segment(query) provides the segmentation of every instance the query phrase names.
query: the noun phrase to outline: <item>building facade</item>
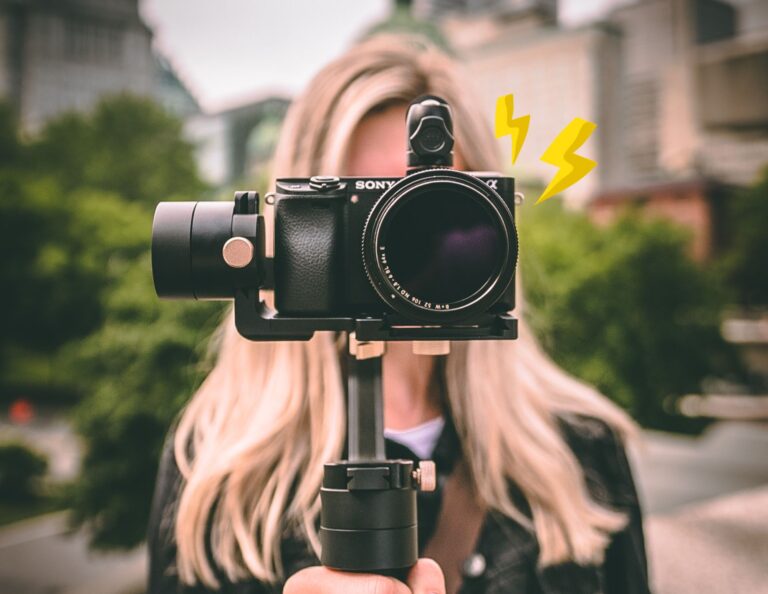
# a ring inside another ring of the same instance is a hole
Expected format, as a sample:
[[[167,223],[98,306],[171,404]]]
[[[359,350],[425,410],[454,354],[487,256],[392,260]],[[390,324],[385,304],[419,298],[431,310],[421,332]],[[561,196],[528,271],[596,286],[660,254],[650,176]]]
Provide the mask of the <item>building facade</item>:
[[[185,123],[185,135],[197,146],[197,158],[201,173],[208,182],[216,186],[224,187],[237,183],[258,181],[270,165],[273,151],[277,142],[282,122],[289,105],[289,98],[270,96],[239,104],[235,107],[212,113],[202,113],[192,116]]]
[[[616,149],[621,155],[619,182],[603,188],[590,200],[589,209],[596,221],[610,221],[627,201],[642,202],[647,213],[659,213],[693,230],[692,255],[704,261],[717,253],[725,233],[723,226],[724,201],[735,187],[753,184],[768,164],[768,3],[744,0],[736,4],[715,0],[645,0],[615,10],[609,17],[623,33],[623,51],[620,102],[622,129]]]
[[[10,101],[16,110],[22,127],[28,131],[36,131],[51,117],[68,110],[88,111],[102,96],[124,92],[153,97],[182,117],[198,111],[197,103],[175,74],[167,61],[154,54],[152,47],[152,32],[141,19],[138,8],[138,0],[0,0],[0,95]]]
[[[556,168],[539,160],[544,151],[568,122],[576,116],[595,122],[599,127],[578,153],[598,161],[597,169],[564,193],[568,205],[588,208],[599,221],[609,221],[627,200],[660,201],[650,212],[671,213],[670,204],[677,204],[677,211],[694,214],[677,217],[694,230],[697,257],[706,258],[716,250],[718,203],[729,186],[751,185],[768,162],[768,3],[762,0],[638,0],[611,11],[603,21],[569,29],[558,24],[556,0],[414,0],[413,11],[440,19],[442,31],[467,66],[467,73],[490,119],[498,96],[514,93],[516,115],[531,115],[529,135],[516,164],[511,167],[511,145],[503,144],[512,173],[523,182],[549,183]]]
[[[493,116],[497,98],[510,93],[514,95],[514,115],[531,115],[527,139],[515,165],[511,165],[511,143],[503,142],[501,146],[510,171],[526,185],[546,185],[557,169],[539,159],[547,147],[573,118],[578,117],[598,123],[597,131],[579,153],[598,161],[599,165],[591,174],[567,191],[566,196],[571,205],[582,205],[603,186],[610,183],[619,170],[616,153],[610,145],[615,144],[618,125],[616,87],[605,83],[618,78],[620,71],[621,36],[614,27],[602,23],[567,30],[558,24],[556,0],[504,1],[475,3],[446,12],[441,20],[443,32],[464,63],[472,88],[467,91],[476,93],[490,121]]]

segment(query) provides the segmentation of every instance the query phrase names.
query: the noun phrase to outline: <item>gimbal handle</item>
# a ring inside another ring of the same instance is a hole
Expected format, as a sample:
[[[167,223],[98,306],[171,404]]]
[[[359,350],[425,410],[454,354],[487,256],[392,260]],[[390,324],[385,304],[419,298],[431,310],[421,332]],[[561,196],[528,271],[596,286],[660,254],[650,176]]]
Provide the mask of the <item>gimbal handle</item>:
[[[431,490],[435,489],[435,466],[431,461],[422,461],[416,470],[411,460],[388,460],[385,453],[383,431],[383,399],[381,371],[385,342],[358,342],[353,333],[348,333],[348,459],[326,464],[321,492],[321,518],[320,537],[322,545],[321,562],[328,567],[341,570],[389,575],[404,581],[410,569],[418,560],[418,530],[416,489]]]

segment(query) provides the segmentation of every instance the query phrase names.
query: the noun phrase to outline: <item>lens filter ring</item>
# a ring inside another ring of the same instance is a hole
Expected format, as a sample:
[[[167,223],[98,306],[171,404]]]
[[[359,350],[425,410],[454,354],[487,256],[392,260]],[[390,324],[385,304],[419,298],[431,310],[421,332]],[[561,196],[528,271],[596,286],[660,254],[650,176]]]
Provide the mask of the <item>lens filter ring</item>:
[[[512,212],[500,195],[478,178],[466,173],[448,169],[429,169],[407,176],[389,188],[379,199],[369,213],[362,235],[362,254],[366,274],[379,297],[393,309],[404,316],[425,323],[454,323],[487,311],[501,296],[511,282],[517,259],[517,238]]]

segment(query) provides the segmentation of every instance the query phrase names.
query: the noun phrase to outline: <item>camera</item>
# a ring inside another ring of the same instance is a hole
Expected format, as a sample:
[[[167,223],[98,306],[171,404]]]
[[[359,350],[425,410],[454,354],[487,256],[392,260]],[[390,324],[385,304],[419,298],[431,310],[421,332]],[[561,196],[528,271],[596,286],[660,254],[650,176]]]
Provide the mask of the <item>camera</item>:
[[[370,339],[515,338],[515,320],[506,313],[515,307],[514,278],[518,249],[515,221],[515,179],[495,173],[459,171],[452,169],[454,139],[452,113],[445,100],[427,95],[411,103],[406,120],[408,171],[402,178],[316,176],[308,178],[280,178],[266,201],[274,206],[274,257],[265,258],[264,221],[255,192],[236,192],[234,202],[165,202],[158,204],[153,225],[152,262],[156,291],[160,297],[193,297],[201,299],[235,299],[236,321],[242,335],[258,340],[307,338],[316,330],[356,330]],[[258,289],[274,289],[275,312],[259,300]]]

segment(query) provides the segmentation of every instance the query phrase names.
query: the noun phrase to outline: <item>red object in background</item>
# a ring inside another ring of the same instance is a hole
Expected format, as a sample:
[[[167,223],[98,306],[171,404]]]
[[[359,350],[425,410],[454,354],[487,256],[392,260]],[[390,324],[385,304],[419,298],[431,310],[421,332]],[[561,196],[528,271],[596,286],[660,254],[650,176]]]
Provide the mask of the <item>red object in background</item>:
[[[34,418],[35,412],[33,405],[26,398],[19,398],[12,403],[9,408],[9,417],[11,422],[19,424],[26,424]]]

